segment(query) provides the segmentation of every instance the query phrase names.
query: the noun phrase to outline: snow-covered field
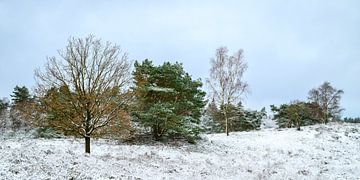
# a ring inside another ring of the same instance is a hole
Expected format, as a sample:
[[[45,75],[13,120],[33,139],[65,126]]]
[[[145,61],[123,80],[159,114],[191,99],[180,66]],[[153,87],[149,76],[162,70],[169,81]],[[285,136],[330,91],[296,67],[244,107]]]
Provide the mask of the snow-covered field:
[[[0,179],[277,179],[360,179],[360,126],[352,124],[331,124],[306,127],[301,132],[294,129],[281,130],[269,129],[259,131],[232,133],[228,138],[223,134],[204,135],[202,140],[196,145],[185,144],[175,145],[154,144],[150,145],[127,145],[112,141],[100,140],[92,141],[92,155],[83,154],[84,148],[83,139],[34,139],[22,136],[10,137],[3,134],[0,140]]]

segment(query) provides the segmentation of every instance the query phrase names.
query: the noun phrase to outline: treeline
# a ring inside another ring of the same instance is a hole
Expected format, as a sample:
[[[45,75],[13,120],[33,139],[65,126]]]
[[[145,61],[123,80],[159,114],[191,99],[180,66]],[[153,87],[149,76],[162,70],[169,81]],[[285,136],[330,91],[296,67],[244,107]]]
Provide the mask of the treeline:
[[[343,120],[344,122],[351,123],[360,123],[360,117],[354,118],[345,117]]]
[[[273,118],[276,122],[280,128],[287,128],[296,127],[299,131],[301,126],[312,125],[318,123],[327,123],[331,121],[337,121],[341,120],[341,113],[344,109],[340,107],[340,100],[344,90],[339,90],[331,86],[330,82],[325,82],[317,88],[311,89],[308,94],[308,101],[299,101],[299,100],[291,102],[288,104],[282,104],[279,106],[271,105],[271,109],[274,114]]]
[[[249,90],[249,85],[243,79],[243,75],[247,69],[247,64],[244,59],[242,50],[237,51],[232,55],[228,55],[227,47],[221,47],[217,49],[214,57],[210,61],[211,66],[209,78],[205,80],[209,90],[207,99],[201,79],[194,80],[184,69],[182,64],[166,62],[160,65],[154,65],[152,61],[147,59],[133,62],[129,61],[126,53],[110,42],[103,42],[91,35],[85,38],[70,38],[66,47],[59,51],[59,57],[49,57],[44,69],[36,69],[35,74],[37,84],[32,95],[26,87],[16,86],[11,96],[13,101],[0,100],[0,115],[4,117],[7,111],[10,123],[2,118],[2,127],[11,125],[14,129],[24,127],[37,129],[38,133],[43,135],[47,132],[57,132],[62,134],[81,137],[85,138],[85,152],[90,153],[90,137],[101,137],[133,139],[140,134],[149,134],[156,140],[162,140],[172,138],[184,138],[191,142],[195,142],[200,133],[218,133],[225,132],[228,136],[231,131],[245,131],[259,129],[263,119],[267,117],[265,108],[258,111],[245,109],[242,105],[242,98]],[[318,123],[325,123],[339,118],[342,110],[339,105],[342,91],[334,88],[326,81],[323,85],[310,91],[308,102],[295,101],[289,104],[284,104],[277,107],[273,105],[271,109],[274,113],[274,119],[280,127],[298,127]]]

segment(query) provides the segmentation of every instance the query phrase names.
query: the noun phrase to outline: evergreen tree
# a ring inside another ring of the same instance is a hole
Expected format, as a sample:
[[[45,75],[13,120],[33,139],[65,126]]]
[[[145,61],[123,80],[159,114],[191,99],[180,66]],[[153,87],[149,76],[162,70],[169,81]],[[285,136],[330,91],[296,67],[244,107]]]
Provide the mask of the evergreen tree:
[[[218,109],[214,100],[214,98],[208,105],[206,109],[205,110],[204,115],[202,118],[202,124],[203,128],[206,133],[219,133],[224,132],[224,128],[222,124],[223,122],[224,121],[220,120],[221,116],[219,109]]]
[[[8,103],[7,99],[3,98],[5,99],[0,99],[0,112],[7,109],[9,106],[9,101]]]
[[[191,76],[183,70],[182,64],[177,63],[173,64],[167,62],[160,66],[154,66],[151,61],[146,59],[141,63],[135,61],[135,70],[133,74],[135,87],[133,89],[137,101],[135,110],[133,114],[140,122],[145,127],[151,128],[153,136],[156,140],[160,140],[164,136],[183,136],[192,141],[200,132],[200,120],[202,109],[205,105],[204,99],[205,93],[200,89],[202,85],[201,80],[192,80]]]
[[[242,131],[255,130],[260,128],[262,121],[266,116],[266,112],[265,108],[263,108],[259,111],[244,110],[242,106],[240,105],[238,108],[238,116],[233,124],[233,130],[236,131]]]
[[[322,109],[315,103],[309,103],[298,101],[296,101],[289,104],[282,104],[278,107],[274,105],[271,105],[271,110],[273,111],[274,115],[273,119],[276,121],[277,125],[281,128],[287,128],[296,127],[299,131],[301,126],[313,125],[322,121]]]
[[[349,117],[345,117],[343,120],[344,122],[351,123],[360,123],[360,117],[354,118]]]
[[[33,108],[33,98],[30,93],[27,87],[23,86],[21,87],[16,85],[11,95],[12,99],[12,104],[10,112],[10,118],[12,122],[12,127],[13,129],[17,129],[21,127],[27,127],[29,124],[28,120],[34,109]]]
[[[13,103],[16,105],[16,104],[28,102],[31,100],[31,96],[27,87],[24,86],[20,87],[21,86],[16,86],[13,91],[13,94],[11,95]]]

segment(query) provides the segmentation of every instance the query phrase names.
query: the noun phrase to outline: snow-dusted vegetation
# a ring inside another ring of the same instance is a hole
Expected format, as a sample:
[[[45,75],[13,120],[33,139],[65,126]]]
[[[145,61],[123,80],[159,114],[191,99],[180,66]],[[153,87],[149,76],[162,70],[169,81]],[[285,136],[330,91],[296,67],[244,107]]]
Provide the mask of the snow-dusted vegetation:
[[[328,81],[309,91],[307,100],[296,100],[281,105],[270,105],[272,115],[268,116],[265,107],[260,110],[249,109],[243,106],[242,99],[248,91],[248,83],[242,78],[247,66],[241,49],[231,56],[227,55],[228,51],[226,47],[221,47],[216,50],[215,57],[210,60],[211,67],[210,78],[205,81],[210,88],[207,99],[202,80],[193,78],[184,68],[182,63],[165,62],[159,65],[154,64],[151,60],[135,61],[133,71],[132,64],[118,46],[109,42],[105,43],[91,35],[85,38],[70,38],[65,49],[59,52],[59,57],[49,58],[44,70],[36,70],[35,76],[38,81],[33,95],[26,86],[15,86],[14,91],[10,94],[11,102],[5,99],[0,100],[0,160],[0,179],[7,179],[340,179],[355,179],[360,176],[359,155],[359,124],[340,124],[342,108],[340,102],[344,90],[335,88]]]
[[[360,116],[359,112],[360,82],[359,46],[360,42],[360,1],[251,1],[158,1],[154,2],[144,1],[23,1],[0,1],[1,38],[0,50],[0,180],[105,179],[181,179],[250,180],[254,179],[293,180],[304,180],[360,179]]]
[[[83,139],[68,138],[64,139],[37,139],[28,134],[3,132],[0,141],[0,179],[147,179],[357,179],[360,175],[360,124],[342,124],[332,123],[327,125],[317,125],[305,127],[300,131],[293,129],[266,129],[258,131],[231,133],[228,137],[224,134],[215,134],[203,135],[201,140],[195,145],[181,142],[171,142],[167,144],[156,142],[145,144],[130,145],[120,142],[101,139],[92,141],[92,154],[83,153]]]

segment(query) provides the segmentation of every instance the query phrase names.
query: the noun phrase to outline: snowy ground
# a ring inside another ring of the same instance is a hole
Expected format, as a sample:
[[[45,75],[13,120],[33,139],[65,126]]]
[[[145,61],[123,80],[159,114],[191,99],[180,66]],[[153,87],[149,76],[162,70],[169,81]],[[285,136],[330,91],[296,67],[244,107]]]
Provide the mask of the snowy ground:
[[[277,179],[360,179],[360,125],[346,124],[333,124],[305,127],[303,131],[297,131],[293,129],[281,130],[264,130],[252,132],[245,132],[233,133],[228,137],[222,134],[205,135],[203,140],[196,145],[166,146],[161,144],[153,145],[128,145],[102,140],[92,141],[92,155],[83,154],[84,148],[82,139],[34,139],[26,137],[16,137],[0,136],[0,179]]]

